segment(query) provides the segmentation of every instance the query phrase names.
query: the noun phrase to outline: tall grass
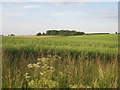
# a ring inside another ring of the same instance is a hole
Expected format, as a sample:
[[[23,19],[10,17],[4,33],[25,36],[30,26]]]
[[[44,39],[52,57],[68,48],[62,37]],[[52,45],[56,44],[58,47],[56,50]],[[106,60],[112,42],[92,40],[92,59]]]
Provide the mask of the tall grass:
[[[86,58],[85,56],[79,57],[80,58],[76,61],[68,58],[62,60],[59,56],[55,55],[57,56],[49,56],[46,58],[39,58],[36,62],[32,62],[28,64],[21,64],[20,61],[18,65],[22,65],[19,69],[18,66],[15,65],[10,68],[5,68],[5,64],[3,70],[4,77],[3,75],[3,87],[6,88],[117,88],[118,86],[118,62],[117,57],[113,58],[113,60],[111,61],[107,61],[104,59],[101,60],[100,57],[96,57],[96,59],[94,59]],[[22,68],[23,66],[24,68],[24,69]],[[7,73],[7,74],[4,73],[8,72]]]

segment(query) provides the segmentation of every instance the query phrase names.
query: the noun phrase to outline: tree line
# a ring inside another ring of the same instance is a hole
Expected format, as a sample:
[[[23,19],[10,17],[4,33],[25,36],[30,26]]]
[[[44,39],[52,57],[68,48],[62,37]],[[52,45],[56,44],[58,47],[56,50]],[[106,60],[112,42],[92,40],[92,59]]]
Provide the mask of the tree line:
[[[80,35],[84,35],[86,33],[82,32],[78,32],[74,30],[70,31],[71,30],[49,30],[45,32],[47,33],[46,34],[44,33],[44,35],[59,35],[69,36]],[[43,34],[41,34],[40,32],[36,34],[38,36],[43,35]]]

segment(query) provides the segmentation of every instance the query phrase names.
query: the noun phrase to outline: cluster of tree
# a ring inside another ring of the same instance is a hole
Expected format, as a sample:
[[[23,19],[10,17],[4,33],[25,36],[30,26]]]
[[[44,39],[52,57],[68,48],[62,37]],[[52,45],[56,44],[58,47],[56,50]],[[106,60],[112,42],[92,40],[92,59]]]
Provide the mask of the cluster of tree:
[[[44,33],[40,33],[40,32],[36,34],[36,36],[47,35]]]
[[[15,36],[15,34],[10,34],[7,36]]]
[[[83,32],[78,32],[74,30],[70,31],[71,30],[58,30],[60,31],[56,30],[48,30],[46,33],[46,35],[62,35],[69,36],[78,35],[82,35],[86,33]]]

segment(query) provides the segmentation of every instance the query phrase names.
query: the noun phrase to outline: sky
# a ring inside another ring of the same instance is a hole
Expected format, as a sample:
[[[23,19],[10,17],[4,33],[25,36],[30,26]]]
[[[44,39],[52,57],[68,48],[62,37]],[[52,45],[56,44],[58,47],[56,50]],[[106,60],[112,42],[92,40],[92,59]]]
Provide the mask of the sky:
[[[1,1],[8,2],[118,2],[120,0],[3,0]]]
[[[81,31],[86,33],[90,33],[97,32],[95,33],[101,32],[99,33],[106,32],[113,33],[118,31],[118,2],[2,2],[1,4],[0,2],[0,6],[2,6],[2,11],[0,8],[0,18],[2,18],[2,33],[3,35],[7,35],[12,33],[16,35],[34,35],[39,32],[41,32],[42,33],[52,29],[53,30],[72,30]]]

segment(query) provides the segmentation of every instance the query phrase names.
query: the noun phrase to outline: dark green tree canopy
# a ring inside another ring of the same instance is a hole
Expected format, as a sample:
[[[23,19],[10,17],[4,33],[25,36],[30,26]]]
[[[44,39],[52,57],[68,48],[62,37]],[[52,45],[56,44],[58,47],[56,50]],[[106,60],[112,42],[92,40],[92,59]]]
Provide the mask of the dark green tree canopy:
[[[36,34],[36,36],[40,36],[42,34],[40,32]]]
[[[15,36],[15,34],[10,34],[7,36]]]
[[[78,35],[82,35],[86,33],[82,32],[78,32],[74,30],[70,31],[71,30],[48,30],[46,33],[46,35],[62,35],[69,36]]]

